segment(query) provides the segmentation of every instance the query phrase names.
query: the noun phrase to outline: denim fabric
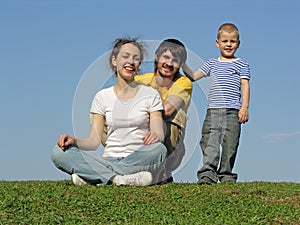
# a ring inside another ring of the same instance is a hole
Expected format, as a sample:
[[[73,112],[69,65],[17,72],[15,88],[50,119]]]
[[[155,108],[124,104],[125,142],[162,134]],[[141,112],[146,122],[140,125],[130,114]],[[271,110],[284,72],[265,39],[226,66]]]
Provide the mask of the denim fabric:
[[[75,173],[89,183],[95,183],[96,180],[99,183],[109,184],[114,176],[119,175],[126,175],[142,171],[151,171],[154,177],[162,167],[167,154],[166,147],[161,143],[157,143],[150,145],[146,145],[128,156],[123,158],[96,158],[90,155],[85,151],[83,151],[75,147],[71,147],[63,151],[56,145],[52,151],[52,160],[57,168],[69,174]]]
[[[231,182],[235,183],[237,179],[237,174],[232,172],[234,165],[237,153],[239,143],[239,139],[241,130],[241,126],[238,120],[238,109],[208,109],[207,111],[205,120],[203,124],[202,131],[202,137],[200,143],[203,155],[203,165],[201,169],[197,173],[199,179],[206,176],[213,180],[214,182],[218,182],[219,179],[222,182]],[[220,152],[220,145],[223,148]]]

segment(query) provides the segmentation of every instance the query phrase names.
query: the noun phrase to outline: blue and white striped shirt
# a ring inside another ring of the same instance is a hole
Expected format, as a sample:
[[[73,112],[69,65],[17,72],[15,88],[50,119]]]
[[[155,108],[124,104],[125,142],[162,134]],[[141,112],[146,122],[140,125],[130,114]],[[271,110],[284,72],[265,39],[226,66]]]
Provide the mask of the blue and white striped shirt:
[[[241,79],[250,79],[250,69],[248,63],[239,58],[233,61],[220,61],[220,58],[215,58],[207,61],[199,68],[206,76],[210,76],[210,87],[208,97],[208,108],[229,108],[240,109],[241,105]]]

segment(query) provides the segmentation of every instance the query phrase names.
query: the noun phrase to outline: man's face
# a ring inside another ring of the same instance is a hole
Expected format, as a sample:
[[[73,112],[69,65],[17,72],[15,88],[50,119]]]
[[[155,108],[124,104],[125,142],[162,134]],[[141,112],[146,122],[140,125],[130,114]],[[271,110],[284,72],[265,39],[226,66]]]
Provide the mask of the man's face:
[[[169,51],[171,50],[166,50],[168,51],[163,52],[161,56],[157,59],[158,62],[157,67],[157,72],[163,77],[169,78],[172,79],[180,67],[180,60],[179,58],[175,58],[171,52]]]

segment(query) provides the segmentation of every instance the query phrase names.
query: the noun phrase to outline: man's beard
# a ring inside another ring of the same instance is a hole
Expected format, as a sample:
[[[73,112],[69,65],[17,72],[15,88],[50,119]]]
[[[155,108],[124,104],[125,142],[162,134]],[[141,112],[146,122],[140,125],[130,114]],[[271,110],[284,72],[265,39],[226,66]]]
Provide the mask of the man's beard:
[[[158,71],[160,75],[160,76],[164,77],[168,77],[171,75],[166,75],[166,74],[162,72],[162,70],[164,68],[168,68],[170,72],[171,72],[175,71],[175,67],[174,66],[170,66],[162,64],[161,69],[162,67],[162,69],[159,70]],[[172,74],[173,77],[176,73],[173,73],[175,74]]]

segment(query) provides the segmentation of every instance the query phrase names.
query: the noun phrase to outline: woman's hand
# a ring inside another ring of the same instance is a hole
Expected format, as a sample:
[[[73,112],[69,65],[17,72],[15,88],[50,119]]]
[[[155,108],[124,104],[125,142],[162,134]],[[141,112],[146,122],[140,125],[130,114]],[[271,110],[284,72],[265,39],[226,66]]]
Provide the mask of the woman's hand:
[[[150,131],[141,139],[143,140],[145,145],[148,145],[158,142],[159,140],[160,142],[159,137],[156,133],[157,132]]]
[[[66,134],[64,134],[60,135],[60,136],[57,143],[59,147],[63,150],[67,149],[65,148],[68,147],[70,145],[74,144],[75,142],[75,138],[70,136]]]

